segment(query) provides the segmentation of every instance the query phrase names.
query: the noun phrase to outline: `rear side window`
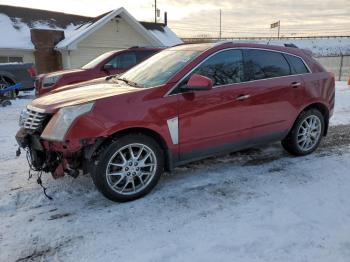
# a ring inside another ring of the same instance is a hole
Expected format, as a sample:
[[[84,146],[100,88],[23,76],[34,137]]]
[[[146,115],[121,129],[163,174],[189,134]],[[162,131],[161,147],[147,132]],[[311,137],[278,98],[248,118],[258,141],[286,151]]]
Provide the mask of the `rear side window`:
[[[308,69],[301,58],[291,55],[285,54],[284,55],[288,61],[291,66],[293,74],[302,74],[309,73],[309,71]]]
[[[263,79],[284,76],[291,74],[291,70],[289,65],[283,54],[277,52],[261,50],[256,50],[252,49],[250,50],[244,50],[245,79],[246,81]]]
[[[107,64],[111,64],[115,69],[128,69],[132,67],[137,64],[136,54],[133,52],[126,52],[128,53],[123,53],[116,56],[110,60]]]
[[[214,83],[214,86],[223,85],[242,82],[244,77],[243,64],[243,58],[241,50],[227,50],[218,53],[214,55],[207,60],[196,69],[192,73],[191,75],[195,74],[199,74],[207,77],[212,79]]]

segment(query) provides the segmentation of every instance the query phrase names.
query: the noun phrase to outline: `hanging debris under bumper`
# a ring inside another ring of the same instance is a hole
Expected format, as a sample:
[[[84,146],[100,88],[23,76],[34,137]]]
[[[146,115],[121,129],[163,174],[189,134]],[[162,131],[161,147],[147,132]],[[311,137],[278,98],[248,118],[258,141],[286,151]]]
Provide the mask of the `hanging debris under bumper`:
[[[96,149],[91,145],[95,144],[96,140],[72,141],[65,141],[61,142],[57,141],[50,141],[42,139],[39,134],[38,134],[22,127],[16,134],[16,139],[19,146],[25,150],[27,159],[31,170],[47,172],[51,173],[54,178],[63,177],[61,176],[68,175],[73,177],[77,177],[81,169],[86,174],[86,166],[89,161],[85,158],[91,158],[91,154],[89,152]]]

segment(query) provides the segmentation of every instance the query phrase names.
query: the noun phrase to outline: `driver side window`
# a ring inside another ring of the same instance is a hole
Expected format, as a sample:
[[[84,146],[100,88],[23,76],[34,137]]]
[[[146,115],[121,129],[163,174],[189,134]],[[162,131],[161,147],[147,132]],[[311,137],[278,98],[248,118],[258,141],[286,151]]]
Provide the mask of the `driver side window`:
[[[186,85],[190,77],[194,74],[199,74],[207,77],[213,80],[213,87],[218,86],[225,85],[242,82],[244,78],[243,63],[243,58],[242,51],[237,49],[226,50],[215,54],[204,62],[187,76],[182,82],[179,86],[178,91],[182,86]]]

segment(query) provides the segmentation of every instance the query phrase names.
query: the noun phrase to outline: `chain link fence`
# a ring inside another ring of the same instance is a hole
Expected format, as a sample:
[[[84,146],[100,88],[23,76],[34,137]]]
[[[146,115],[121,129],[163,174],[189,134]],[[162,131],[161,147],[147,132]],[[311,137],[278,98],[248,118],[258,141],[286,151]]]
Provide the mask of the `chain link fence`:
[[[341,81],[347,81],[350,77],[350,55],[341,55],[339,56],[326,56],[316,57],[316,60],[322,65],[329,71],[333,73],[334,73],[336,80]]]

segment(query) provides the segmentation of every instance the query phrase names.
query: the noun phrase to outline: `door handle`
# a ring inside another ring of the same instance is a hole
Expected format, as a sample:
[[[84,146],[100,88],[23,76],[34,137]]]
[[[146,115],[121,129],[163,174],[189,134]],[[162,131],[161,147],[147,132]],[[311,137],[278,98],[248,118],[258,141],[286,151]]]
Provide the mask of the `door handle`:
[[[301,84],[300,82],[292,82],[291,85],[292,88],[297,88],[302,85]]]
[[[240,95],[235,99],[238,101],[242,101],[247,99],[251,97],[250,96],[249,94],[245,95]]]

